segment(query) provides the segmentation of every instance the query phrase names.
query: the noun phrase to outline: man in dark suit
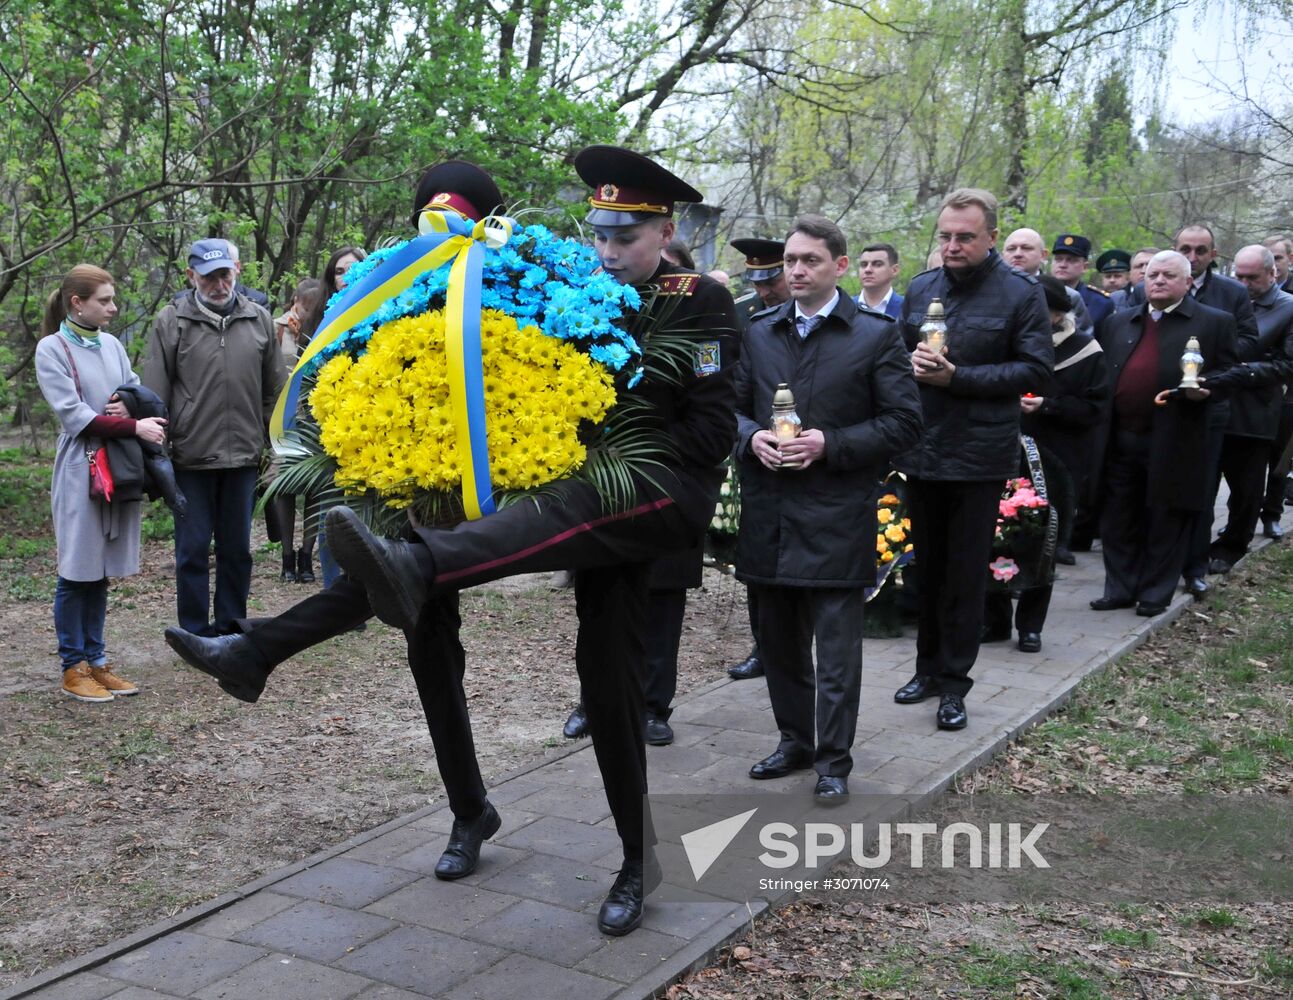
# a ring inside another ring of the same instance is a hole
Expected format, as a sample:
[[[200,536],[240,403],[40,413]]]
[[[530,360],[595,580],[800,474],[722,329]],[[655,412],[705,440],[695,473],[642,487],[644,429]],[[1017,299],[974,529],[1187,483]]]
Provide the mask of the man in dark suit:
[[[893,284],[899,273],[900,265],[898,252],[891,243],[878,242],[864,246],[858,260],[858,269],[861,286],[861,292],[857,300],[858,305],[870,310],[882,313],[896,320],[900,314],[904,297],[893,289]]]
[[[1267,490],[1267,463],[1278,434],[1284,402],[1283,385],[1293,374],[1293,297],[1279,289],[1273,251],[1258,244],[1242,248],[1235,256],[1235,278],[1246,286],[1256,314],[1259,334],[1255,357],[1246,358],[1242,369],[1247,376],[1245,387],[1235,393],[1231,401],[1231,415],[1224,438],[1220,471],[1229,486],[1228,520],[1211,547],[1210,573],[1225,573],[1248,550]]]
[[[1288,479],[1290,461],[1293,456],[1293,391],[1293,387],[1286,383],[1278,429],[1268,457],[1268,472],[1265,497],[1261,513],[1264,536],[1279,540],[1284,534],[1279,522],[1282,516],[1288,491],[1293,488],[1293,482]],[[1293,258],[1293,240],[1282,234],[1265,239],[1262,245],[1271,250],[1275,261],[1276,284],[1280,291],[1293,294],[1293,276],[1290,272],[1290,262]],[[1255,301],[1254,308],[1260,317],[1261,307]]]
[[[845,237],[837,225],[819,215],[797,219],[785,243],[785,263],[793,302],[762,314],[750,328],[736,375],[737,445],[742,503],[735,573],[757,597],[758,630],[771,705],[781,735],[777,749],[750,769],[752,779],[769,779],[812,768],[819,774],[814,793],[819,802],[838,802],[847,796],[860,694],[865,589],[875,584],[875,558],[867,558],[875,532],[875,501],[892,456],[915,444],[921,430],[920,404],[908,354],[892,320],[856,306],[835,284],[849,270]],[[790,387],[803,430],[787,440],[768,428],[779,383]]]
[[[1197,514],[1209,504],[1214,492],[1211,468],[1198,461],[1200,446],[1207,438],[1210,412],[1218,403],[1213,394],[1234,384],[1227,373],[1236,362],[1234,317],[1190,298],[1190,261],[1173,250],[1154,255],[1145,273],[1144,286],[1149,301],[1139,308],[1116,313],[1107,324],[1104,346],[1114,385],[1113,417],[1106,456],[1105,499],[1101,530],[1106,577],[1103,596],[1090,603],[1095,611],[1135,607],[1138,614],[1148,617],[1162,613],[1170,602]],[[1197,338],[1206,380],[1202,388],[1177,389],[1182,377],[1181,359],[1191,337]]]

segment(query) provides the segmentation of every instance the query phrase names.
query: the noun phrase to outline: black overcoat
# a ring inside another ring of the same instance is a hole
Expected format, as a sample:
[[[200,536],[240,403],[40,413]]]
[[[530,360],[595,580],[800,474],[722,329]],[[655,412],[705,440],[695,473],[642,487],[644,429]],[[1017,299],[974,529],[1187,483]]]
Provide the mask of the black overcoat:
[[[893,320],[861,309],[843,293],[819,329],[802,340],[795,329],[793,301],[758,315],[750,327],[736,374],[737,446],[742,502],[735,575],[748,582],[791,586],[860,587],[874,585],[877,525],[875,499],[892,457],[915,444],[921,429],[920,404],[909,357]],[[825,455],[804,470],[768,470],[753,454],[749,443],[756,431],[769,427],[774,391],[783,382],[790,385],[804,429],[821,429],[825,439]]]

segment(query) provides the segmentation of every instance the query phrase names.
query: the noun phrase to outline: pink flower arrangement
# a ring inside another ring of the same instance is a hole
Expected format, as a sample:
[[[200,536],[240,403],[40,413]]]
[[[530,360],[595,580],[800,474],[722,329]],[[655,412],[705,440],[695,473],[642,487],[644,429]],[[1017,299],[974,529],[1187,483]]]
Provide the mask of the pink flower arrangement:
[[[1036,493],[1030,480],[1025,478],[1007,480],[1005,494],[999,502],[999,517],[1007,519],[1016,519],[1020,508],[1031,509],[1043,508],[1047,506],[1047,501]]]

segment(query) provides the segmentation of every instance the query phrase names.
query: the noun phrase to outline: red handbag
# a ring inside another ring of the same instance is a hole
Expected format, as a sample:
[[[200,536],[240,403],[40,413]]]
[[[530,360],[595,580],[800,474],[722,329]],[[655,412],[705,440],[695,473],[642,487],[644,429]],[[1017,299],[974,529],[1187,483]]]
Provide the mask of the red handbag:
[[[101,445],[96,449],[86,448],[86,454],[89,471],[89,497],[111,503],[115,487],[106,447]],[[64,350],[71,368],[78,396],[85,401],[79,380],[79,374],[67,344],[60,339],[60,343]]]

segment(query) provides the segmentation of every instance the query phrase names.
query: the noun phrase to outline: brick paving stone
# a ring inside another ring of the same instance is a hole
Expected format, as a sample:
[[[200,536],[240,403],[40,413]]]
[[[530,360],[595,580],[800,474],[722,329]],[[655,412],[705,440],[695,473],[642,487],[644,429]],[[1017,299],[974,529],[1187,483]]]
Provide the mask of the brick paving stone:
[[[477,923],[463,932],[465,937],[526,954],[565,966],[572,966],[595,950],[601,944],[601,937],[587,912],[577,912],[542,902],[527,899],[502,912]]]
[[[768,754],[769,737],[762,733],[751,733],[746,731],[729,729],[718,729],[698,744],[717,754],[742,758],[747,758],[752,762]]]
[[[671,716],[670,723],[675,735],[674,746],[685,747],[696,745],[707,745],[708,738],[720,731],[715,727],[675,721]]]
[[[151,989],[147,989],[136,986],[131,986],[110,995],[110,1000],[182,1000],[172,994],[164,994]]]
[[[506,824],[512,809],[522,810],[535,816],[542,814],[594,824],[611,815],[603,790],[577,787],[549,787],[516,801],[504,815]],[[499,835],[505,837],[516,829],[516,824],[509,829],[506,825]]]
[[[228,975],[262,957],[266,953],[262,949],[228,941],[216,940],[180,929],[114,959],[100,968],[100,972],[111,977],[166,993],[187,995]]]
[[[463,880],[444,881],[429,876],[404,887],[365,908],[365,912],[378,914],[404,924],[413,924],[447,932],[455,933],[496,914],[517,902],[518,897],[484,889]]]
[[[1054,699],[1055,691],[1040,692],[1032,690],[1018,689],[1005,689],[983,703],[985,705],[998,705],[1013,709],[1028,710],[1035,710],[1039,709]],[[968,709],[972,712],[975,707],[972,702]],[[973,725],[974,717],[972,713],[971,718],[971,725]]]
[[[103,977],[91,972],[79,974],[74,977],[52,984],[31,994],[32,1000],[100,1000],[115,992],[120,992],[122,988],[121,981]]]
[[[231,936],[234,940],[290,955],[295,955],[321,962],[331,962],[353,949],[396,927],[395,923],[380,916],[309,900],[305,900]]]
[[[435,835],[426,826],[407,825],[377,837],[346,852],[346,857],[350,859],[364,861],[380,865],[391,865],[395,859],[422,846]]]
[[[239,901],[211,916],[193,925],[190,929],[214,938],[229,938],[238,932],[275,914],[299,902],[296,898],[275,893],[265,889]]]
[[[609,938],[595,951],[580,962],[575,969],[594,975],[626,983],[630,983],[665,964],[689,943],[684,939],[644,928],[640,928],[628,935],[620,938]]]
[[[711,698],[706,706],[700,709],[694,717],[685,720],[712,727],[734,729],[757,733],[771,732],[775,734],[775,725],[769,713],[758,710],[751,710],[735,704],[722,704]],[[763,698],[766,702],[766,687]],[[743,684],[752,682],[739,682]]]
[[[620,842],[614,832],[588,824],[554,817],[544,817],[504,839],[503,845],[578,860],[601,855]]]
[[[438,995],[506,957],[507,953],[496,947],[462,939],[442,932],[418,927],[402,927],[347,955],[335,964],[341,968],[396,986],[430,995]]]
[[[612,863],[614,868],[599,866],[590,859],[572,860],[539,854],[529,854],[522,860],[482,883],[482,888],[492,891],[541,901],[575,910],[583,910],[595,902],[600,903],[614,882],[614,872],[622,860],[622,851],[618,851]]]
[[[357,861],[344,857],[335,857],[275,885],[275,891],[282,893],[347,907],[362,907],[416,879],[417,875],[409,871]]]
[[[354,1000],[422,1000],[430,994],[416,993],[385,984],[376,984],[357,996]]]
[[[745,915],[746,909],[744,904],[735,905],[729,901],[697,902],[658,902],[649,900],[644,910],[642,927],[651,930],[685,939],[693,938],[713,925],[737,912]]]
[[[717,762],[722,759],[720,755],[702,746],[682,747],[674,745],[663,747],[648,747],[648,771],[651,781],[655,781],[657,775],[691,775]]]
[[[193,994],[196,1000],[247,1000],[253,996],[278,1000],[349,1000],[370,985],[370,980],[306,960],[279,954],[272,954]]]
[[[502,1000],[506,998],[523,998],[527,1000],[604,1000],[618,990],[618,984],[522,955],[514,955],[445,994],[446,1000]]]

